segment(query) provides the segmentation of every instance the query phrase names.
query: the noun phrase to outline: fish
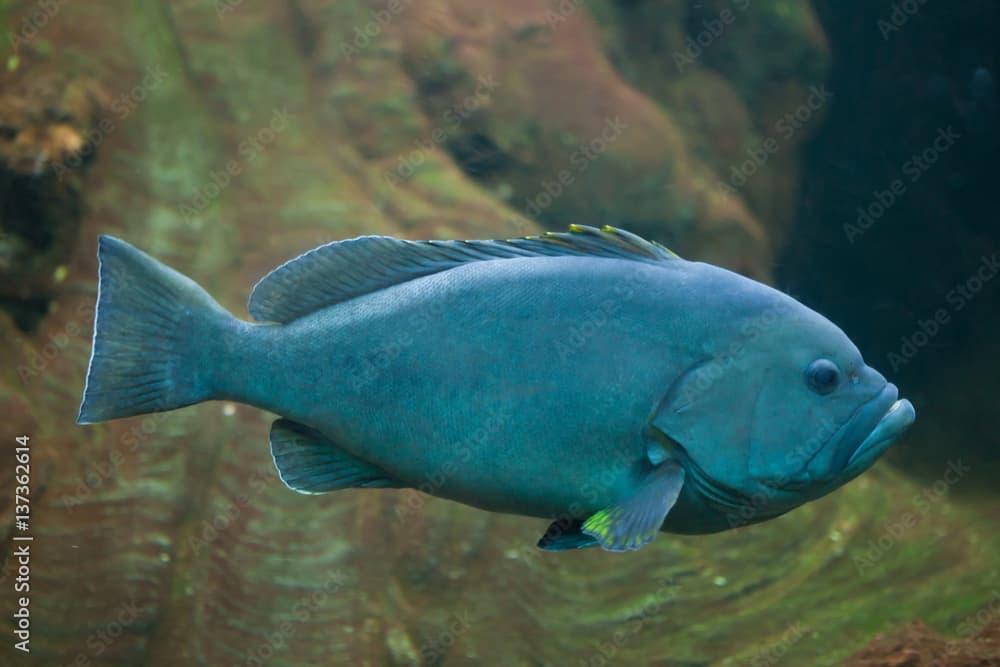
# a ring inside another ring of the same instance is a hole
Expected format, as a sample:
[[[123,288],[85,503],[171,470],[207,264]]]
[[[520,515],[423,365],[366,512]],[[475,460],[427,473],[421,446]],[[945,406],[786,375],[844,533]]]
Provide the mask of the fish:
[[[120,239],[105,235],[98,240],[99,276],[92,351],[77,423],[90,424],[223,399],[276,413],[268,440],[280,481],[298,493],[319,494],[346,489],[412,489],[489,511],[550,520],[537,546],[547,552],[594,547],[614,552],[635,551],[661,533],[706,534],[769,520],[832,491],[867,470],[915,420],[915,410],[879,372],[867,365],[849,337],[832,322],[779,290],[717,266],[683,259],[664,246],[618,228],[571,225],[567,231],[503,240],[407,240],[386,236],[363,236],[322,245],[272,270],[251,289],[248,322],[226,311],[197,283]]]

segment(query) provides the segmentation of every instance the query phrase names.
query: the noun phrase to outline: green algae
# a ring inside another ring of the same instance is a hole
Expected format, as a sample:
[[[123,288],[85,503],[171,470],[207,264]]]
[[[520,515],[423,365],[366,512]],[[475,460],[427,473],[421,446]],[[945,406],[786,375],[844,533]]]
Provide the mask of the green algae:
[[[614,664],[791,665],[836,665],[873,635],[918,617],[951,636],[999,587],[994,503],[945,497],[866,567],[858,565],[924,488],[884,465],[837,493],[769,523],[702,538],[661,535],[651,547],[622,559],[601,553],[539,554],[533,547],[546,522],[487,514],[431,498],[400,521],[401,491],[302,498],[287,493],[272,473],[266,447],[269,416],[242,407],[229,416],[215,403],[158,417],[151,433],[73,514],[60,503],[94,463],[123,441],[132,422],[76,430],[70,425],[90,345],[86,332],[66,347],[42,385],[22,386],[8,373],[3,383],[33,408],[51,467],[49,497],[37,516],[50,554],[38,564],[45,594],[39,633],[51,658],[74,652],[137,590],[149,601],[157,620],[137,628],[115,648],[118,661],[161,665],[234,662],[261,644],[262,631],[294,620],[295,635],[272,657],[271,664],[407,662],[433,647],[436,664],[565,665],[602,657],[610,649]],[[118,233],[198,279],[228,307],[241,314],[249,287],[263,272],[300,251],[335,238],[377,232],[426,237],[483,237],[535,232],[537,223],[515,211],[587,135],[569,123],[545,125],[531,105],[535,91],[524,72],[503,80],[502,116],[473,118],[457,127],[444,124],[445,142],[431,138],[452,98],[426,99],[418,88],[455,87],[460,97],[474,81],[447,38],[431,43],[431,61],[403,66],[389,27],[349,61],[341,47],[372,14],[363,2],[336,3],[333,35],[320,36],[308,60],[292,31],[276,30],[247,3],[220,23],[212,5],[179,4],[166,22],[164,4],[134,2],[121,15],[123,60],[132,62],[129,82],[106,76],[115,93],[141,79],[145,66],[159,63],[169,75],[102,146],[88,192],[87,244],[99,232]],[[559,227],[568,213],[651,220],[670,215],[664,235],[697,229],[698,202],[677,192],[654,197],[687,174],[687,164],[666,159],[623,183],[635,152],[613,150],[587,168],[593,179],[538,218]],[[460,169],[453,148],[482,131],[515,167],[476,180]],[[69,281],[87,285],[86,294],[68,293],[38,341],[4,330],[4,338],[39,347],[94,293],[92,247],[85,247]],[[615,35],[637,34],[613,22],[622,10],[595,1],[592,10],[610,21],[604,42],[651,92],[658,66]],[[250,158],[239,146],[269,124],[275,107],[298,117]],[[772,41],[802,30],[804,5],[774,2]],[[229,161],[239,161],[242,170],[188,220],[182,208],[196,200]],[[332,569],[347,579],[302,621],[294,605],[322,588]],[[711,142],[703,141],[698,153],[718,172],[729,164]],[[468,611],[470,622],[447,646],[441,639],[454,615]],[[387,179],[402,159],[418,152],[423,159],[396,183]],[[762,73],[728,74],[741,93],[754,90]],[[99,73],[105,54],[82,45],[65,53],[83,52]],[[685,98],[649,93],[665,111],[677,109]],[[190,546],[215,521],[223,528],[200,549]],[[627,200],[656,201],[647,211],[629,209]],[[82,598],[97,606],[85,620],[78,613]],[[540,160],[543,167],[522,179],[517,171]],[[59,553],[76,553],[84,576]],[[679,27],[672,20],[661,38],[666,45]],[[235,502],[240,512],[233,520],[219,520]],[[699,188],[715,180],[698,172]],[[756,142],[750,134],[738,152]]]

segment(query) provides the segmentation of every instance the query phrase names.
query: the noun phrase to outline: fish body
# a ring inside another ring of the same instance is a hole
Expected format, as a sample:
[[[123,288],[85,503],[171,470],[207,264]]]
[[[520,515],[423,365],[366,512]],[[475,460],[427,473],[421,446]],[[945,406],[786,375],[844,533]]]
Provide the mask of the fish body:
[[[271,447],[281,477],[291,488],[310,494],[354,487],[408,487],[484,509],[554,519],[540,546],[554,550],[598,545],[616,551],[640,548],[660,531],[707,533],[770,518],[831,490],[863,471],[913,419],[913,410],[832,323],[781,292],[715,266],[680,259],[665,249],[620,230],[575,227],[568,233],[506,241],[416,242],[368,236],[324,246],[278,268],[255,287],[249,309],[258,323],[240,321],[222,309],[196,284],[119,240],[103,236],[94,350],[79,421],[86,423],[222,398],[282,414],[272,430]],[[816,367],[837,375],[834,389],[815,390]]]

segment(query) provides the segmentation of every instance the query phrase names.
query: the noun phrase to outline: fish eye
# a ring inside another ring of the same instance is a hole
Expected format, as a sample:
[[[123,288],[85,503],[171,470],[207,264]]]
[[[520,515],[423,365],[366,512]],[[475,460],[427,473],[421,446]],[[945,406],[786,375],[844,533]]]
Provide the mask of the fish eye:
[[[834,390],[838,386],[840,378],[840,373],[836,364],[830,360],[821,358],[814,361],[810,364],[806,371],[806,384],[815,392],[822,395],[828,394]]]

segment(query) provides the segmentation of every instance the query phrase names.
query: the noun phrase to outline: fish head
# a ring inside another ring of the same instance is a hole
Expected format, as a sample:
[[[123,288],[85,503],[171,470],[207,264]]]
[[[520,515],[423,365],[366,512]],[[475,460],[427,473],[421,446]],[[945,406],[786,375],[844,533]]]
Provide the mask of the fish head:
[[[821,316],[803,307],[777,328],[773,335],[761,340],[757,351],[758,363],[763,379],[752,410],[746,473],[756,484],[772,491],[801,496],[802,501],[822,496],[868,469],[915,420],[915,411],[909,401],[899,398],[897,387],[864,361],[859,351],[843,331]]]
[[[851,340],[834,323],[786,296],[766,317],[758,314],[729,325],[729,343],[717,347],[711,356],[691,366],[674,384],[657,410],[652,425],[680,449],[693,483],[720,504],[735,507],[751,502],[764,518],[774,516],[835,489],[866,470],[915,419],[914,409],[878,371],[867,365]]]

